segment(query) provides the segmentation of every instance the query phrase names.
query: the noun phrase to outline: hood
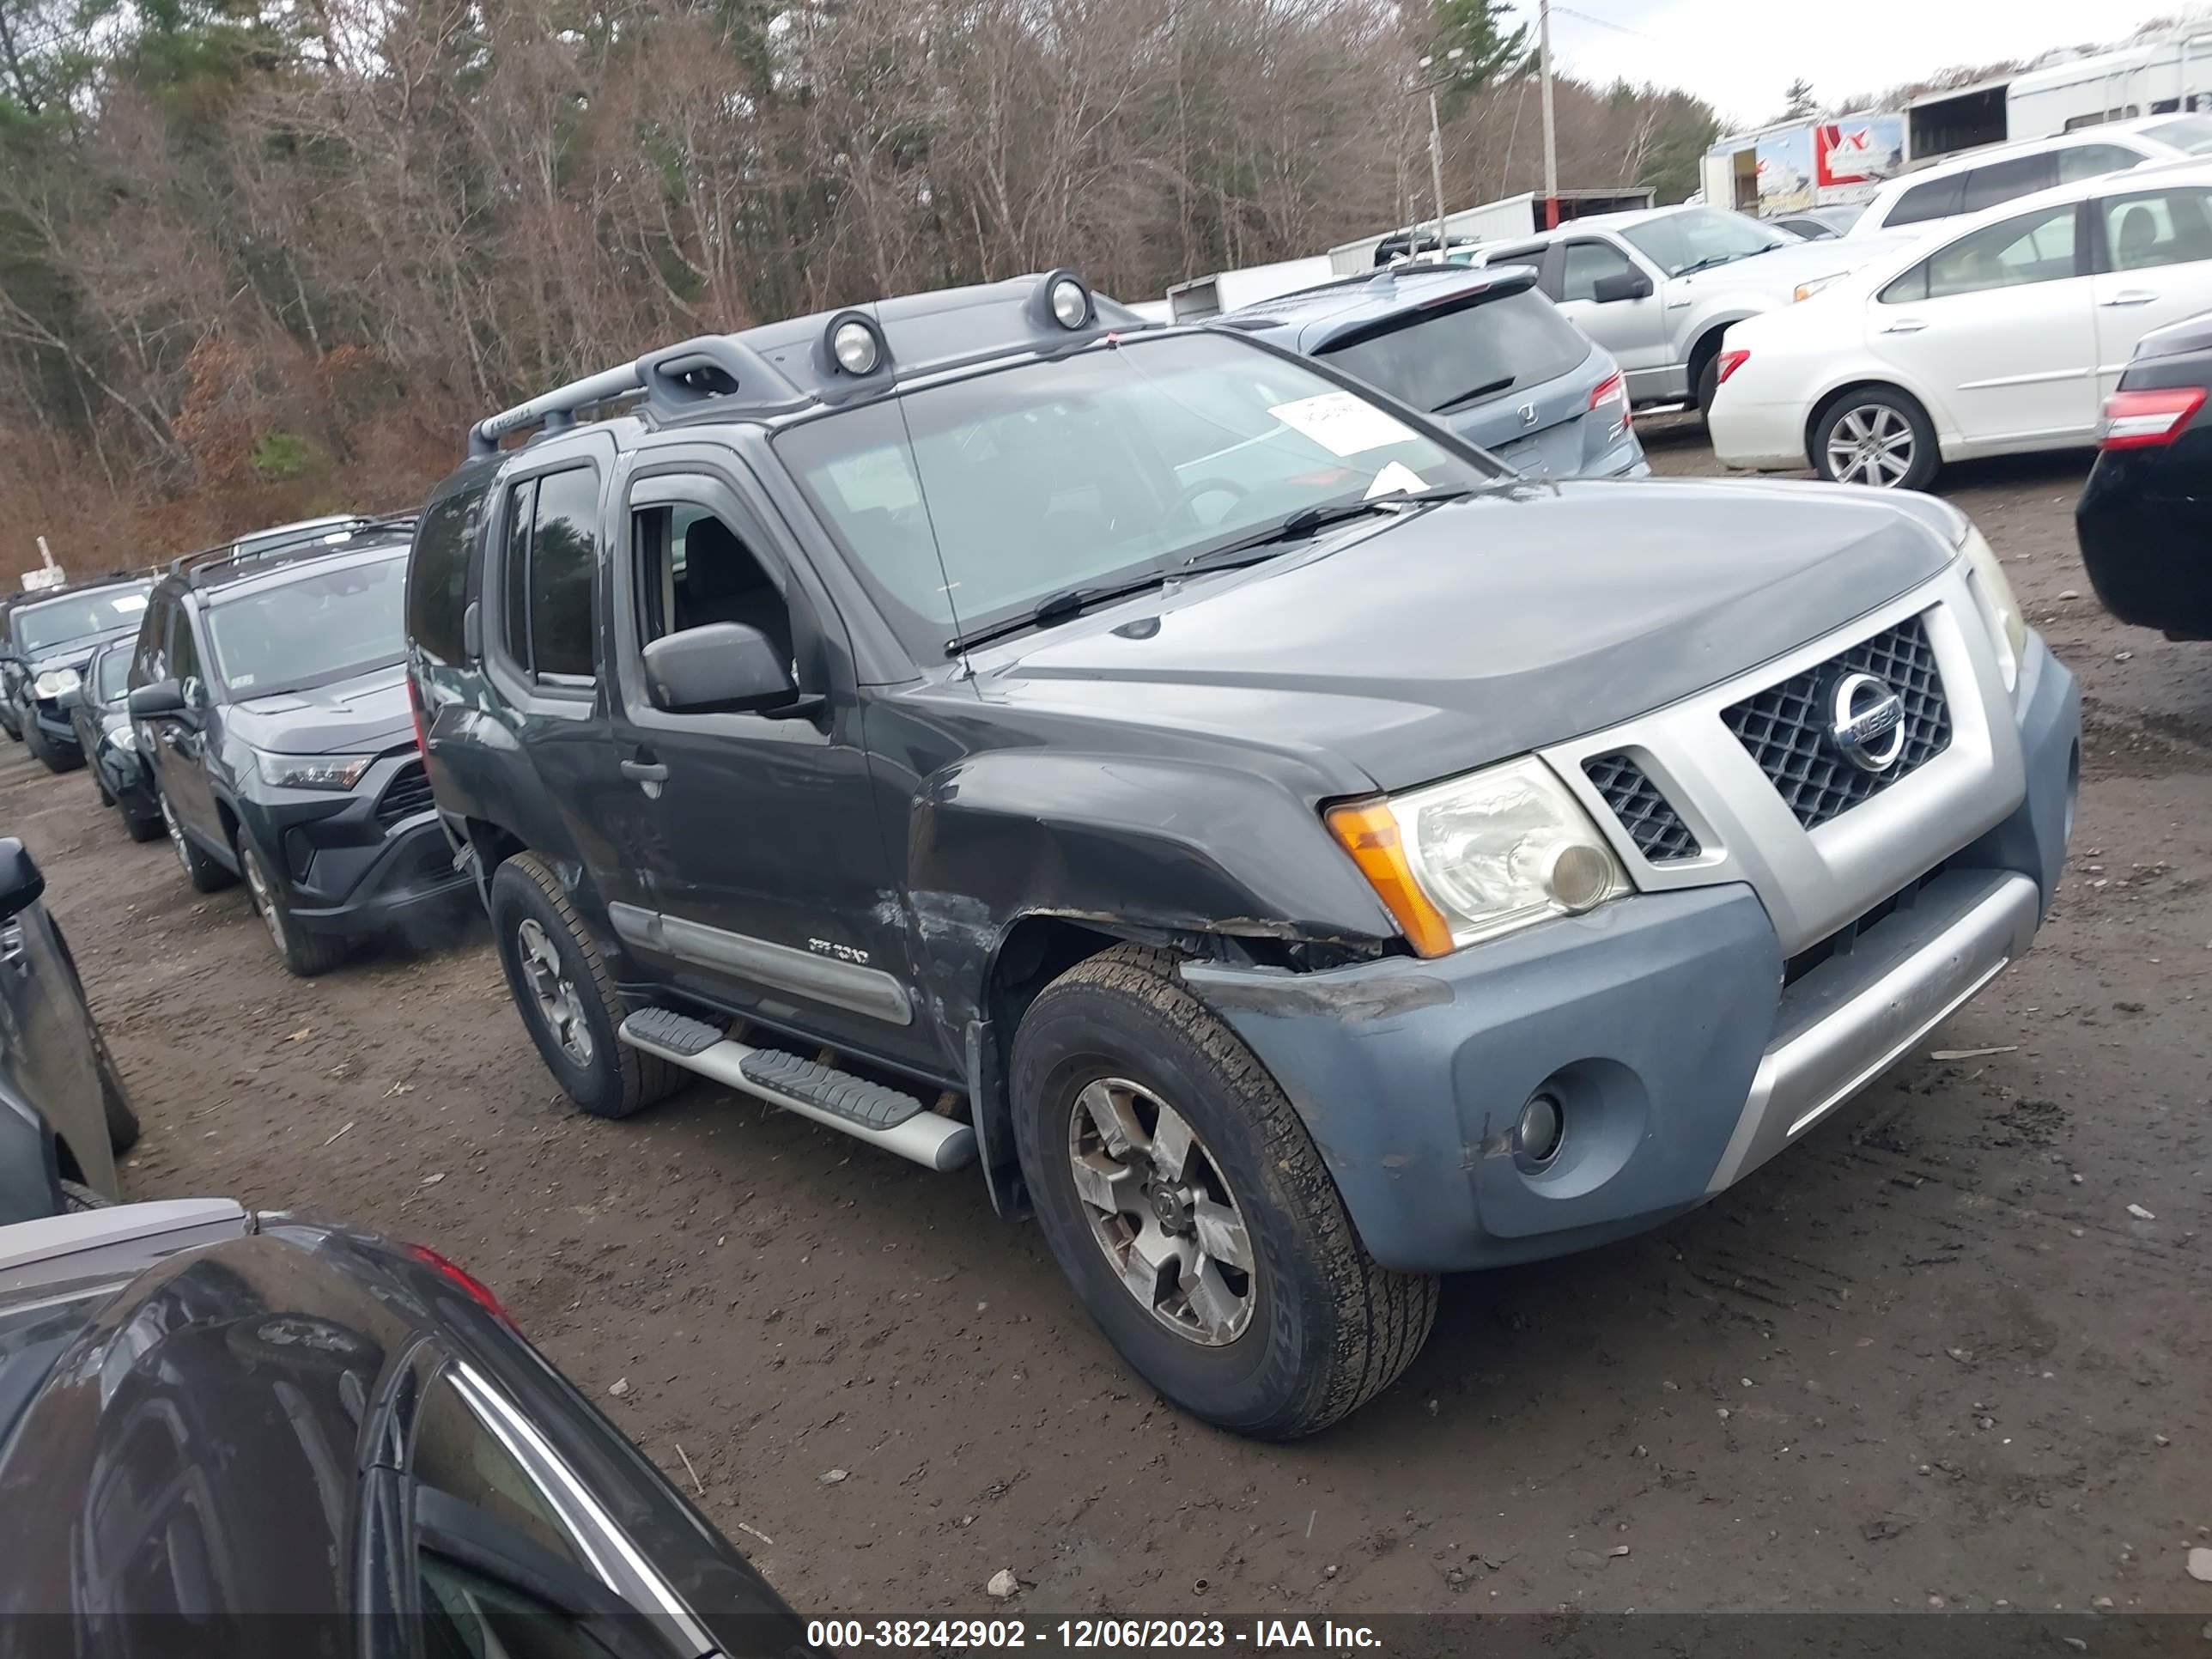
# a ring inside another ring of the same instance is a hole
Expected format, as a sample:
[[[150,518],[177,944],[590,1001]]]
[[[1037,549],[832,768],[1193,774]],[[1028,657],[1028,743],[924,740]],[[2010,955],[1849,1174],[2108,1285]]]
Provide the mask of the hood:
[[[29,657],[27,670],[32,678],[41,673],[67,668],[82,671],[94,653],[106,645],[137,635],[138,626],[134,623],[129,626],[59,643]]]
[[[1338,762],[1386,790],[1425,782],[1618,723],[1744,672],[1826,632],[1938,573],[1955,555],[1960,515],[1936,500],[1815,484],[1656,482],[1521,487],[1432,509],[1369,536],[1150,595],[977,655],[975,691],[1026,711],[1176,728]]]
[[[392,665],[313,688],[244,699],[233,705],[228,720],[230,733],[258,749],[289,754],[374,753],[413,738],[412,715],[406,692],[404,665]]]
[[[1748,286],[1783,290],[1785,297],[1799,284],[1851,271],[1912,239],[1896,235],[1871,235],[1862,238],[1826,239],[1788,246],[1670,281],[1669,294],[1675,285],[1693,292],[1717,292]]]

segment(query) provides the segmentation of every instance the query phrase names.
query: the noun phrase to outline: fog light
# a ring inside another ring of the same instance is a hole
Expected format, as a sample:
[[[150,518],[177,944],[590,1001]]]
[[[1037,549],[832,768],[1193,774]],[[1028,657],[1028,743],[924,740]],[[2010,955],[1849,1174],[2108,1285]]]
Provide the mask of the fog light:
[[[1539,1165],[1547,1164],[1557,1154],[1563,1138],[1564,1121],[1562,1107],[1556,1097],[1545,1092],[1534,1095],[1525,1105],[1513,1133],[1516,1155],[1526,1163]]]
[[[842,368],[852,374],[867,374],[877,367],[879,356],[878,341],[872,330],[859,320],[847,322],[837,328],[832,338],[833,350]]]
[[[1050,295],[1051,307],[1054,318],[1063,327],[1073,330],[1079,327],[1087,320],[1090,312],[1089,298],[1081,284],[1071,278],[1062,278],[1054,284]]]
[[[1570,913],[1581,913],[1595,907],[1610,894],[1613,885],[1613,866],[1607,855],[1596,848],[1587,844],[1571,844],[1561,850],[1553,864],[1548,883],[1555,900]]]

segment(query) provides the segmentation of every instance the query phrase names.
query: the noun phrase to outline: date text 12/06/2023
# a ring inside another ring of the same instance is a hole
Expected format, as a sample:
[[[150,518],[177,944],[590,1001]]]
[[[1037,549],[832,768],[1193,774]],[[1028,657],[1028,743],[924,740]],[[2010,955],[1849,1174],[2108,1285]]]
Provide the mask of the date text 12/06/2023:
[[[809,1621],[809,1644],[832,1651],[854,1652],[869,1650],[997,1652],[1021,1650],[1136,1652],[1206,1649],[1377,1652],[1382,1641],[1370,1626],[1325,1620],[1257,1618],[1246,1620],[1091,1617],[1048,1621],[1019,1619],[830,1620]]]

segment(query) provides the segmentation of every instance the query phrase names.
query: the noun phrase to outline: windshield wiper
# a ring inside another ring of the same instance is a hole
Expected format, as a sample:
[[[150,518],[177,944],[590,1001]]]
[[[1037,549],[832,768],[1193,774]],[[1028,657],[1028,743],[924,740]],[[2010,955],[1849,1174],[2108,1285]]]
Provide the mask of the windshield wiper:
[[[1442,413],[1507,390],[1515,385],[1516,376],[1508,375],[1462,392],[1433,406],[1431,412]]]
[[[945,650],[949,659],[972,647],[1032,627],[1049,626],[1073,617],[1098,605],[1163,586],[1175,572],[1158,570],[1119,584],[1073,586],[1054,592],[1022,612],[948,641]]]
[[[1470,486],[1445,484],[1414,491],[1398,491],[1354,501],[1342,501],[1304,508],[1246,536],[1191,556],[1183,562],[1184,569],[1208,569],[1242,561],[1239,556],[1258,550],[1304,540],[1332,526],[1379,513],[1462,498],[1472,493]]]

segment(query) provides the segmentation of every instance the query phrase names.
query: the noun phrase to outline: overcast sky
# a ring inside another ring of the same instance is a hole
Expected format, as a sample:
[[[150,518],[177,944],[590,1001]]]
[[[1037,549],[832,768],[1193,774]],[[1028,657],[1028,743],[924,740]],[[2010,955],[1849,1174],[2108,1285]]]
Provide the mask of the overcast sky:
[[[1810,0],[1572,0],[1577,16],[1559,9],[1569,0],[1553,0],[1554,48],[1561,71],[1603,82],[1617,77],[1682,86],[1712,103],[1728,125],[1740,129],[1767,121],[1784,106],[1786,85],[1801,74],[1812,82],[1817,98],[1877,92],[1953,65],[2033,56],[2051,47],[2119,39],[2148,19],[2183,9],[2171,0],[1906,0],[1906,3],[1826,5]],[[1534,22],[1536,0],[1517,0],[1516,14]]]

